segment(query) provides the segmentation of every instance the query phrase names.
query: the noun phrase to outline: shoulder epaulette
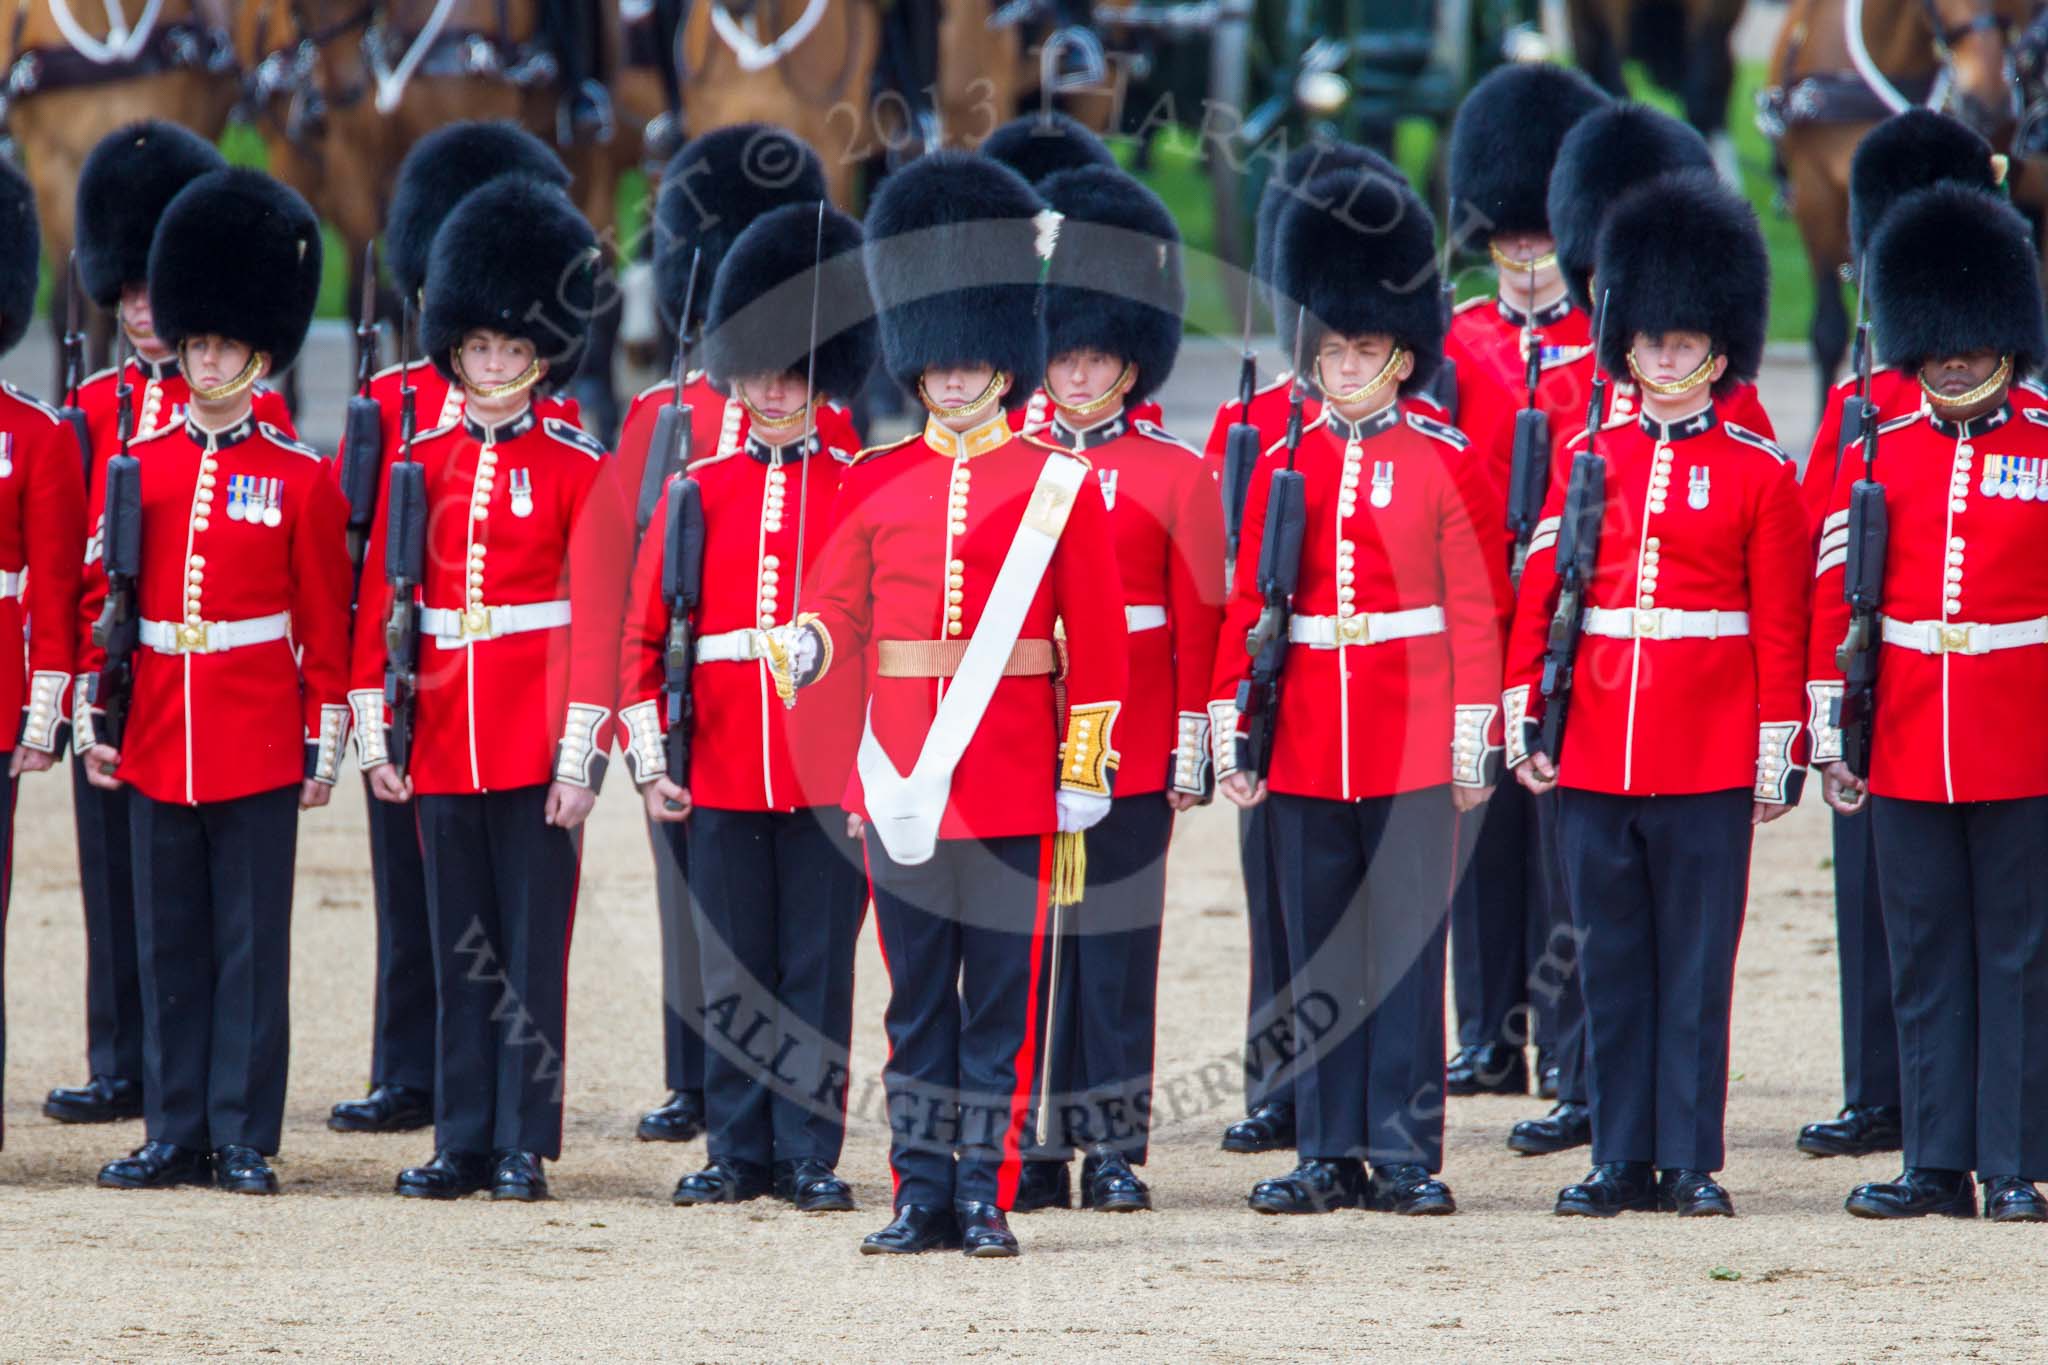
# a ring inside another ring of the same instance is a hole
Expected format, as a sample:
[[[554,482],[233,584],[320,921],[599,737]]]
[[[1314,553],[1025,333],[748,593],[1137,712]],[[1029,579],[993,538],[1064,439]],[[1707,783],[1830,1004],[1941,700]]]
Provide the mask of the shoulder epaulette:
[[[722,451],[691,461],[684,466],[684,474],[693,473],[700,469],[730,460],[741,453],[736,449]]]
[[[113,376],[118,372],[118,366],[107,366],[84,377],[80,382],[81,389],[85,386]]]
[[[848,463],[851,465],[858,464],[870,458],[902,448],[921,437],[921,431],[913,431],[895,440],[867,447],[855,453]]]
[[[1288,372],[1283,372],[1267,384],[1255,389],[1255,396],[1265,394],[1292,384],[1292,374]]]
[[[1172,434],[1156,423],[1144,420],[1139,420],[1134,423],[1135,429],[1140,433],[1160,442],[1174,446],[1200,458],[1206,458],[1205,453],[1190,443]]]
[[[577,426],[560,418],[549,417],[542,420],[541,426],[544,433],[561,443],[568,445],[595,459],[602,459],[609,453],[603,444]]]
[[[1303,438],[1313,431],[1326,427],[1328,420],[1327,411],[1319,412],[1313,419],[1304,423],[1302,432]],[[1286,446],[1286,439],[1284,435],[1266,448],[1265,454],[1284,453]]]
[[[2048,400],[2048,387],[2044,387],[2038,380],[2031,378],[2025,378],[2015,381],[2014,386],[2023,389],[2036,396]]]
[[[257,427],[264,436],[277,445],[317,460],[324,458],[318,450],[298,440],[270,423],[258,422]]]
[[[664,378],[651,385],[635,396],[634,402],[636,403],[649,398],[661,390],[673,388],[672,379]]]
[[[2026,419],[2037,425],[2048,427],[2048,409],[2032,408],[2020,409]],[[1889,428],[1880,426],[1881,432]]]
[[[1761,450],[1780,463],[1789,462],[1790,456],[1771,439],[1733,422],[1724,421],[1722,425],[1728,435],[1739,442]]]
[[[38,398],[21,390],[11,383],[0,381],[0,387],[17,400],[43,414],[53,422],[62,420],[55,409]]]
[[[1463,450],[1470,444],[1469,439],[1464,433],[1453,427],[1417,412],[1409,411],[1404,414],[1406,424],[1413,429],[1451,445],[1454,449]]]
[[[393,363],[374,373],[372,379],[380,379],[410,370],[416,370],[424,366],[429,366],[431,363],[420,357],[415,357],[410,360]]]
[[[413,440],[414,446],[458,430],[463,426],[459,417],[457,420],[420,432],[415,433]]]
[[[1880,423],[1878,430],[1881,434],[1905,427],[1919,420],[1924,414],[1917,409],[1890,420]],[[2048,425],[2048,413],[2041,417],[2035,417],[2035,410],[2027,409],[2026,412],[2029,417]]]
[[[1452,311],[1454,317],[1462,314],[1476,307],[1493,304],[1495,300],[1494,296],[1482,294],[1463,301],[1455,305]]]
[[[182,420],[165,423],[147,432],[134,433],[131,437],[129,443],[131,450],[134,446],[158,439],[174,431],[183,431],[186,425]],[[114,448],[118,454],[118,444]]]

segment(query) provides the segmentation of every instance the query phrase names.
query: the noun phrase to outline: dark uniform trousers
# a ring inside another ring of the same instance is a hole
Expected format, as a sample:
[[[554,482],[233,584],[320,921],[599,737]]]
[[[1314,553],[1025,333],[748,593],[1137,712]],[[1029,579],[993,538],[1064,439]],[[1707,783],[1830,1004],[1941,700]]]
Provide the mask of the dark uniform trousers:
[[[1595,1163],[1648,1162],[1661,1169],[1719,1170],[1723,1166],[1730,1016],[1735,962],[1745,912],[1752,837],[1753,794],[1747,789],[1642,798],[1564,789],[1559,798],[1559,843],[1580,950],[1588,1035],[1587,1058]]]
[[[1113,799],[1109,815],[1086,833],[1087,867],[1083,903],[1067,912],[1053,1027],[1054,1094],[1064,1146],[1049,1153],[1034,1150],[1030,1155],[1064,1157],[1075,1147],[1114,1146],[1135,1166],[1146,1163],[1151,1112],[1158,969],[1166,880],[1166,858],[1175,814],[1162,792]]]
[[[290,938],[299,784],[236,799],[188,806],[133,795],[129,809],[133,838],[137,942],[144,1015],[144,1083],[147,1137],[201,1152],[239,1144],[273,1155],[279,1147],[289,1057]]]
[[[438,985],[435,1141],[437,1149],[479,1153],[514,1149],[558,1159],[562,1134],[567,958],[579,876],[579,834],[545,824],[546,784],[483,794],[423,795],[417,799]]]
[[[883,1076],[890,1121],[894,1204],[946,1207],[958,1201],[1012,1205],[1036,1095],[1047,972],[1052,835],[939,840],[932,858],[914,867],[896,864],[871,832],[865,843],[878,933],[891,991],[884,1022],[891,1050]]]
[[[706,1047],[701,1030],[704,1003],[697,934],[690,903],[690,852],[686,837],[669,837],[670,826],[658,826],[650,821],[647,829],[654,862],[662,963],[664,1072],[667,1090],[701,1095],[706,1086]]]
[[[845,835],[845,811],[831,805],[787,813],[695,808],[687,825],[664,827],[670,839],[689,838],[706,1024],[705,1089],[709,1156],[757,1163],[815,1158],[836,1166],[843,1145],[852,1017],[855,948],[868,894],[861,845]]]
[[[1451,957],[1459,1046],[1472,1047],[1497,1044],[1518,1050],[1533,1040],[1546,1055],[1553,1045],[1550,1012],[1542,1009],[1531,979],[1550,948],[1551,916],[1535,796],[1511,778],[1501,782],[1484,808],[1460,822],[1460,842],[1470,844],[1469,856],[1460,858],[1460,877],[1451,910]]]
[[[1294,1076],[1299,1152],[1303,1158],[1362,1158],[1376,1165],[1421,1165],[1433,1172],[1441,1169],[1444,1107],[1444,995],[1446,928],[1453,871],[1455,815],[1446,785],[1397,795],[1349,802],[1275,794],[1270,797],[1277,875],[1294,971],[1297,1061]]]
[[[1537,861],[1546,883],[1545,900],[1549,926],[1544,952],[1532,967],[1529,979],[1530,995],[1537,1012],[1539,1037],[1548,1034],[1549,1059],[1559,1068],[1557,1100],[1582,1106],[1590,1103],[1586,1061],[1587,1033],[1580,934],[1573,920],[1558,841],[1559,792],[1555,789],[1533,800],[1536,822]]]
[[[14,815],[18,788],[15,780],[7,774],[6,765],[0,763],[0,1114],[4,1114],[4,1087],[6,1044],[6,1031],[4,993],[5,969],[5,930],[8,910],[11,900],[12,857]],[[0,1146],[4,1146],[4,1125],[0,1125]]]
[[[1294,1049],[1293,974],[1288,948],[1286,926],[1281,909],[1272,844],[1270,806],[1263,804],[1239,811],[1240,864],[1246,893],[1249,934],[1249,983],[1244,1060],[1245,1106],[1247,1113],[1266,1103],[1294,1103],[1292,1071],[1287,1062]]]
[[[72,789],[87,947],[86,991],[88,1064],[91,1074],[143,1082],[144,1021],[137,944],[135,889],[131,856],[130,791],[108,791],[91,785],[78,758],[72,769]]]
[[[1834,878],[1839,961],[1845,1105],[1897,1107],[1901,1103],[1898,1029],[1892,1006],[1892,969],[1885,930],[1870,812],[1866,810],[1852,816],[1833,813]]]
[[[1872,813],[1900,1046],[1905,1162],[1911,1166],[2048,1180],[2048,863],[2048,796],[1953,805],[1874,797]]]
[[[371,794],[366,776],[365,788],[377,933],[377,955],[373,1021],[372,1086],[395,1085],[431,1093],[435,1072],[435,971],[416,803],[388,803]]]

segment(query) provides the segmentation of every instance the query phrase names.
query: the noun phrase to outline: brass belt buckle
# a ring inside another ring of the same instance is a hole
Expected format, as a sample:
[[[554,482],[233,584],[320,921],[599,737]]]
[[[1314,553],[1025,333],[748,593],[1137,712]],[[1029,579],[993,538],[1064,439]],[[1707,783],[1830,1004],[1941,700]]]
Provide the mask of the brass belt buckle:
[[[208,627],[204,622],[196,624],[187,623],[180,626],[177,633],[178,650],[182,653],[207,652],[208,646]]]
[[[1653,639],[1660,638],[1662,631],[1662,622],[1661,609],[1653,608],[1636,608],[1634,618],[1634,634],[1641,639]]]
[[[1945,624],[1940,628],[1939,637],[1942,653],[1954,653],[1967,652],[1969,645],[1969,628],[1962,624]]]
[[[1371,643],[1370,614],[1359,614],[1354,616],[1337,618],[1336,631],[1337,642],[1341,645],[1359,645]]]
[[[469,639],[489,637],[491,630],[491,610],[485,607],[472,607],[463,611],[461,618],[461,632],[464,638]]]

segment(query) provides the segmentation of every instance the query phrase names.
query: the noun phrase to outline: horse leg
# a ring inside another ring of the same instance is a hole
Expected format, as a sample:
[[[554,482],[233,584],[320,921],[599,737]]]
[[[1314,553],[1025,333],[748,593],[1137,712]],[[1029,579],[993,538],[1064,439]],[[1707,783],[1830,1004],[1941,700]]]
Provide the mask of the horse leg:
[[[1740,169],[1733,140],[1727,128],[1728,108],[1735,72],[1731,49],[1732,29],[1724,19],[1711,17],[1692,25],[1686,41],[1688,59],[1685,64],[1683,96],[1686,118],[1708,141],[1717,170],[1728,185],[1740,189]]]
[[[1611,95],[1622,97],[1628,93],[1621,66],[1619,44],[1596,0],[1570,0],[1568,17],[1574,56],[1578,64],[1587,75]]]
[[[1849,321],[1842,298],[1841,284],[1837,267],[1809,256],[1813,279],[1814,311],[1809,330],[1810,349],[1816,372],[1817,400],[1816,413],[1824,413],[1830,388],[1842,364],[1848,343]]]

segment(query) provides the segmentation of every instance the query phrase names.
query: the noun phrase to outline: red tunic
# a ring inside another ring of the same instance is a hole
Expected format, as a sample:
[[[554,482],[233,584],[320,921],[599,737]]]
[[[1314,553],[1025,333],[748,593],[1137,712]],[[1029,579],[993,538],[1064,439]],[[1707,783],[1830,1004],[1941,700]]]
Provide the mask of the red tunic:
[[[559,782],[595,787],[617,692],[618,639],[630,555],[631,525],[602,447],[578,428],[557,419],[538,419],[531,409],[491,430],[468,419],[415,440],[414,456],[427,470],[427,577],[419,596],[423,620],[412,776],[420,794],[470,794]],[[351,680],[358,727],[381,712],[390,588],[382,575],[364,574],[355,625]],[[387,509],[379,505],[366,562],[384,563]],[[359,737],[368,767],[382,760],[380,733]]]
[[[2031,720],[2039,698],[2048,693],[2048,642],[1972,653],[1989,640],[1982,627],[2039,622],[2048,615],[2048,583],[2039,570],[2048,520],[2048,410],[2006,406],[1964,426],[1917,411],[1882,424],[1877,468],[1890,520],[1881,608],[1887,621],[1917,632],[1935,652],[1888,640],[1879,650],[1870,790],[1881,796],[1937,802],[2002,800],[2048,794],[2048,732]],[[1815,762],[1841,757],[1828,706],[1842,685],[1834,654],[1848,627],[1843,581],[1850,487],[1861,474],[1860,459],[1842,462],[1823,527],[1813,593],[1813,622],[1808,657]]]
[[[0,732],[0,752],[11,752],[17,744],[54,753],[69,702],[76,649],[75,622],[81,588],[80,548],[86,535],[83,475],[76,440],[54,411],[9,385],[0,384],[0,574],[6,581],[0,596],[0,632],[10,639],[26,637],[27,649],[14,668],[0,668],[0,715],[21,711],[21,726]]]
[[[1597,449],[1606,461],[1606,502],[1588,605],[1606,611],[1747,612],[1747,634],[1665,637],[1582,635],[1558,780],[1569,788],[1614,794],[1665,795],[1753,788],[1760,799],[1784,801],[1784,776],[1804,751],[1797,722],[1806,714],[1802,690],[1809,549],[1791,460],[1767,439],[1727,421],[1711,404],[1697,416],[1664,426],[1647,418],[1619,420],[1599,433]],[[1554,489],[1529,549],[1510,637],[1505,696],[1510,764],[1525,758],[1521,719],[1540,719],[1542,659],[1558,591],[1555,546],[1565,495]]]
[[[683,400],[691,409],[691,463],[738,450],[745,439],[749,424],[744,404],[719,392],[701,370],[686,375]],[[621,427],[616,455],[618,485],[636,513],[650,443],[660,409],[673,401],[674,383],[665,380],[643,391],[631,402]],[[834,401],[820,403],[815,420],[819,436],[834,450],[858,450],[861,444],[848,411]]]
[[[865,667],[871,728],[891,762],[903,773],[912,769],[931,726],[945,680],[880,674],[878,646],[888,643],[964,642],[972,638],[1047,458],[1072,458],[1031,437],[1015,435],[998,416],[962,437],[930,423],[923,433],[864,453],[842,480],[838,526],[818,566],[816,597],[809,602],[831,644],[832,668]],[[1115,712],[1127,696],[1127,635],[1114,539],[1095,480],[1083,480],[1051,560],[1025,612],[1019,641],[1051,641],[1057,623],[1064,628],[1064,703],[1070,712],[1103,707],[1100,742],[1113,751]],[[1055,791],[1062,775],[1059,703],[1051,674],[1002,677],[953,777],[939,838],[1047,835],[1056,829]],[[865,816],[867,808],[856,771],[843,804]]]
[[[692,679],[693,723],[687,784],[694,803],[712,808],[763,811],[836,804],[843,798],[861,733],[863,696],[859,669],[836,669],[807,689],[795,708],[779,701],[766,658],[709,660],[696,664]],[[699,484],[706,534],[702,595],[691,625],[698,638],[748,632],[791,621],[800,604],[794,600],[798,507],[806,467],[750,439],[738,452],[693,462],[688,474]],[[665,768],[665,648],[670,612],[661,595],[668,496],[665,491],[639,549],[627,608],[620,671],[619,710],[626,732],[625,755],[636,781],[645,783]],[[828,446],[809,458],[810,499],[803,550],[806,587],[816,582],[819,558],[831,535],[842,468],[855,452]]]
[[[1310,618],[1332,619],[1361,637],[1333,634],[1332,646],[1299,640],[1290,646],[1281,678],[1269,778],[1274,792],[1352,802],[1445,784],[1483,785],[1480,749],[1499,746],[1500,613],[1506,594],[1504,560],[1485,548],[1502,517],[1498,497],[1466,456],[1464,437],[1433,419],[1392,404],[1352,426],[1326,412],[1304,434],[1294,467],[1306,476],[1306,532],[1294,607],[1298,629]],[[1262,459],[1251,484],[1233,590],[1224,619],[1211,692],[1220,722],[1236,723],[1229,704],[1250,667],[1243,645],[1263,607],[1256,578],[1271,474],[1286,464],[1284,444],[1276,444]],[[1433,629],[1370,643],[1345,622],[1366,622],[1390,612],[1425,614],[1439,613]],[[1468,745],[1467,762],[1454,772],[1454,745]]]
[[[250,416],[223,432],[207,433],[188,423],[162,427],[131,445],[141,469],[142,559],[138,596],[145,632],[191,627],[216,640],[223,626],[289,615],[289,635],[205,653],[146,643],[136,654],[134,688],[117,776],[153,800],[190,804],[231,800],[316,778],[332,783],[347,730],[348,597],[350,574],[342,537],[346,511],[316,452]],[[84,615],[96,618],[109,586],[95,536],[87,569]],[[84,671],[98,670],[103,652],[88,643],[79,660]]]

